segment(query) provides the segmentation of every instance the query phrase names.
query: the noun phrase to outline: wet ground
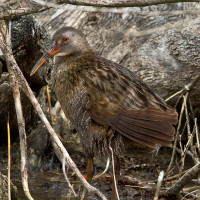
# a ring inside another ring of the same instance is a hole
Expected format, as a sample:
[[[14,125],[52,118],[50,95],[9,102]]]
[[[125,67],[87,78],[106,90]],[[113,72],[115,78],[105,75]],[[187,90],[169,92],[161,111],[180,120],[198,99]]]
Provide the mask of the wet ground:
[[[166,148],[161,150],[156,156],[150,155],[146,156],[141,154],[141,156],[137,155],[134,158],[124,157],[120,159],[121,163],[121,179],[118,186],[120,198],[122,200],[130,200],[134,198],[134,200],[149,200],[153,199],[154,193],[151,189],[156,187],[156,181],[160,171],[166,169],[168,165],[170,158],[171,150]],[[54,163],[52,169],[41,168],[36,171],[32,170],[29,170],[29,185],[31,194],[35,200],[56,200],[69,199],[79,199],[81,198],[73,198],[73,196],[70,192],[62,172],[60,163],[54,157]],[[101,190],[108,199],[110,198],[111,190],[111,184],[110,180],[111,174],[111,167],[108,172],[104,176],[97,180],[91,184]],[[16,167],[13,166],[11,174],[12,174],[12,181],[17,187],[19,191],[19,196],[20,200],[24,200],[26,199],[23,192],[21,182],[20,170],[16,170]],[[83,154],[79,152],[73,152],[72,157],[83,174],[85,174],[85,159]],[[79,181],[76,177],[72,175],[72,171],[69,169],[67,174],[77,194],[81,195],[83,189],[80,185]],[[104,170],[106,163],[99,160],[95,160],[95,174],[100,173]],[[0,169],[5,175],[7,172],[7,166],[6,162],[1,162]],[[92,195],[87,199],[100,199]],[[131,183],[126,177],[127,176],[131,178]],[[159,198],[163,200],[166,198]]]

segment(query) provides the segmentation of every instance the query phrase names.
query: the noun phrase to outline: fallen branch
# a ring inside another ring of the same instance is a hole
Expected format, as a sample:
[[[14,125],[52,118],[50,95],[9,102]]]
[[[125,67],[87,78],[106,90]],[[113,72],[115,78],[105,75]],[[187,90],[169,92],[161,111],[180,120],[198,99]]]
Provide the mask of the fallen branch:
[[[14,99],[16,112],[18,124],[19,132],[20,143],[21,163],[21,169],[22,183],[23,189],[27,198],[30,200],[34,200],[33,199],[29,191],[28,182],[28,178],[27,165],[28,167],[27,160],[27,143],[26,138],[25,123],[23,115],[21,102],[20,97],[20,93],[19,89],[18,82],[14,73],[11,63],[12,57],[9,53],[8,51],[5,51],[6,62],[10,76],[10,78],[9,76],[11,86],[13,91],[13,95]],[[9,33],[6,34],[5,37],[6,44],[4,43],[5,45],[10,47],[11,45],[11,21],[9,21]],[[4,24],[4,32],[8,31],[8,27]],[[0,25],[3,26],[3,22]],[[1,27],[1,32],[2,30],[3,27]]]
[[[177,143],[179,135],[180,135],[180,131],[182,119],[184,110],[185,108],[184,103],[183,101],[181,111],[180,113],[178,125],[176,133],[174,142],[173,147],[173,149],[171,159],[169,165],[167,169],[166,176],[166,182],[169,174],[169,172],[172,166],[174,159],[176,148]]]
[[[65,3],[77,5],[93,6],[104,7],[141,7],[153,5],[164,4],[169,3],[186,2],[200,2],[197,0],[122,0],[106,0],[108,1],[102,0],[65,0],[57,0],[57,3]]]

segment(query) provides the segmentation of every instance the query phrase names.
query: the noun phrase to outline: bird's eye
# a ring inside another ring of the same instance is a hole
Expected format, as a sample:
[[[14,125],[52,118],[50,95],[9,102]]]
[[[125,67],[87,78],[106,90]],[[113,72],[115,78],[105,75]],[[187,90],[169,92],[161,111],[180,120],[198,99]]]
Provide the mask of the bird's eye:
[[[66,44],[69,40],[69,39],[70,38],[66,37],[63,39]]]

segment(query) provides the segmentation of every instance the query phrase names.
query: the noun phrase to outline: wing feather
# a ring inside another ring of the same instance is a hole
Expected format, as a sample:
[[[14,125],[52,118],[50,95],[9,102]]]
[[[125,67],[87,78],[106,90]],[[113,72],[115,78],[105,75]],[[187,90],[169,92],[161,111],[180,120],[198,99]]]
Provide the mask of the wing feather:
[[[138,77],[132,72],[126,68],[104,58],[92,55],[91,57],[87,57],[87,59],[91,59],[92,63],[95,63],[95,65],[84,67],[87,69],[83,74],[84,83],[87,88],[88,97],[90,102],[89,105],[89,111],[92,119],[103,126],[111,126],[116,131],[126,137],[140,144],[154,148],[157,143],[166,146],[171,146],[171,142],[174,138],[174,134],[175,130],[173,125],[177,124],[178,118],[176,110],[167,105],[162,98],[161,98],[155,93]]]

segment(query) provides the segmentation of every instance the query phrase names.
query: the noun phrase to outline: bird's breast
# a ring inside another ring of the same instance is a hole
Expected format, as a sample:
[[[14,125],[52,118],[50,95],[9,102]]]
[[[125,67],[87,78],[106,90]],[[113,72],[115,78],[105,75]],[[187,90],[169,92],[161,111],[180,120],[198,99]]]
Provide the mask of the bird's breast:
[[[69,118],[75,127],[76,128],[83,126],[83,121],[89,121],[89,117],[87,112],[87,108],[89,103],[88,101],[86,88],[85,88],[83,79],[72,69],[68,68],[69,69],[62,70],[61,72],[57,71],[52,74],[52,87],[63,110],[67,118]]]

